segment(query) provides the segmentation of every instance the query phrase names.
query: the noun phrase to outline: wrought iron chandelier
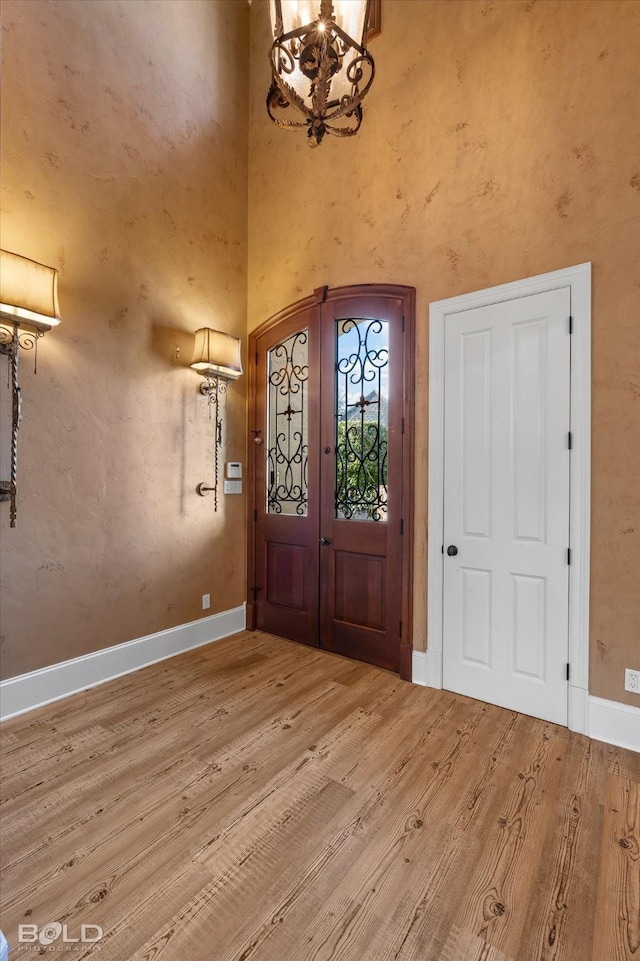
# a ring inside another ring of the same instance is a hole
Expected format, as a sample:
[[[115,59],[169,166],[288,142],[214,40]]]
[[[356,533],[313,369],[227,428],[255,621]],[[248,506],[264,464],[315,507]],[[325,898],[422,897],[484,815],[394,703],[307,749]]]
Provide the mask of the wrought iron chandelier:
[[[370,0],[269,0],[274,39],[270,52],[272,82],[267,98],[267,108],[270,118],[281,127],[294,130],[306,128],[310,146],[318,146],[326,133],[342,137],[353,136],[359,129],[362,119],[362,101],[369,90],[375,74],[374,61],[364,45]],[[298,116],[290,118],[283,115],[290,108],[298,111]]]

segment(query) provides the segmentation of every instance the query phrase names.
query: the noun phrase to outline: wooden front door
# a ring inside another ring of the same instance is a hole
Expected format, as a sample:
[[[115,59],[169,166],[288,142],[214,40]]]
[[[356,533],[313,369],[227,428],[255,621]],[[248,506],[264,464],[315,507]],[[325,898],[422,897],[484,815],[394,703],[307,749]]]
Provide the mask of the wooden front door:
[[[251,337],[250,349],[255,359],[251,395],[251,479],[248,622],[258,628],[384,667],[410,678],[411,660],[410,612],[413,370],[413,291],[408,288],[370,286],[330,291],[323,289],[269,321]]]

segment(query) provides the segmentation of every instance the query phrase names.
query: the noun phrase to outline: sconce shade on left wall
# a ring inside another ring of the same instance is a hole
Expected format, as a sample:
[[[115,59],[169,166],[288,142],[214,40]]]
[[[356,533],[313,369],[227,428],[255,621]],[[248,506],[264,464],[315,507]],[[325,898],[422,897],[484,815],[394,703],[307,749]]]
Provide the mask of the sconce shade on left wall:
[[[46,331],[60,323],[57,289],[58,273],[56,269],[8,251],[0,250],[0,315],[2,319],[25,328]]]
[[[196,330],[193,358],[190,366],[203,375],[209,377],[221,377],[226,379],[235,380],[243,374],[241,358],[241,343],[239,339],[231,335],[209,328],[205,327]]]

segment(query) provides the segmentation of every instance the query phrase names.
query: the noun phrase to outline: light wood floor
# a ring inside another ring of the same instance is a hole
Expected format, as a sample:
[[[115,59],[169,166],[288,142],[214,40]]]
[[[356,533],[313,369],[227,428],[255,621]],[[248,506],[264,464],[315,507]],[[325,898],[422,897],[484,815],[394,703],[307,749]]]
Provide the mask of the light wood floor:
[[[2,928],[15,947],[18,924],[66,923],[69,936],[77,936],[82,923],[105,928],[100,952],[83,949],[53,956],[120,961],[547,961],[640,961],[640,756],[595,742],[556,726],[463,697],[410,685],[383,671],[258,633],[246,633],[160,664],[4,724],[3,732],[3,841]]]

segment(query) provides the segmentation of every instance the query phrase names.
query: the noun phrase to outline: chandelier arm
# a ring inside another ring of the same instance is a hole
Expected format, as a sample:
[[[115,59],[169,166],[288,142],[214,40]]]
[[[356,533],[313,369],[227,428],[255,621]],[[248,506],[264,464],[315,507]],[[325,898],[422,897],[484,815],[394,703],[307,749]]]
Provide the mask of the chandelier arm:
[[[327,41],[325,37],[322,42],[321,53],[318,68],[318,73],[312,86],[312,114],[316,117],[322,117],[327,108],[328,102],[328,97],[331,81],[330,66],[331,66],[329,58],[327,54]]]
[[[354,136],[358,131],[361,125],[363,115],[361,106],[359,105],[353,110],[353,115],[355,118],[355,126],[345,126],[343,127],[325,124],[325,131],[332,135],[340,137],[347,137]]]
[[[272,121],[281,127],[292,129],[305,129],[311,121],[311,117],[304,120],[293,120],[282,118],[272,112],[272,107],[271,103],[272,97],[272,92],[270,91],[266,103],[268,115]],[[284,109],[290,105],[287,101],[278,105],[280,109]]]
[[[333,112],[329,113],[325,116],[325,123],[330,122],[353,111],[361,102],[369,91],[375,76],[375,65],[372,58],[358,58],[358,61],[354,61],[350,66],[349,71],[353,65],[361,60],[366,63],[371,67],[371,74],[365,86],[358,93],[351,97],[343,97],[339,102],[339,106]]]
[[[296,107],[307,120],[298,124],[302,127],[306,127],[308,120],[313,120],[313,113],[306,105],[304,101],[289,84],[280,79],[274,75],[273,82],[267,96],[267,111],[272,120],[276,123],[280,123],[277,117],[274,116],[271,110],[273,103],[273,95],[277,90],[285,103],[275,105],[280,107],[284,110],[287,107]],[[287,121],[287,126],[298,121]]]
[[[335,36],[340,38],[345,46],[356,50],[361,56],[369,54],[365,47],[352,37],[347,34],[333,19],[330,24],[332,32]]]
[[[280,50],[280,43],[276,40],[272,46],[271,51],[272,77],[273,83],[268,96],[267,103],[269,107],[270,96],[274,85],[275,85],[289,105],[294,105],[306,118],[312,118],[313,114],[306,105],[304,101],[291,85],[290,85],[279,75],[276,64],[274,62],[274,53]],[[291,54],[286,50],[286,54],[291,60]]]
[[[275,116],[269,111],[269,118],[281,128],[295,131],[298,130],[307,129],[310,121],[292,121],[287,119],[283,119]]]

